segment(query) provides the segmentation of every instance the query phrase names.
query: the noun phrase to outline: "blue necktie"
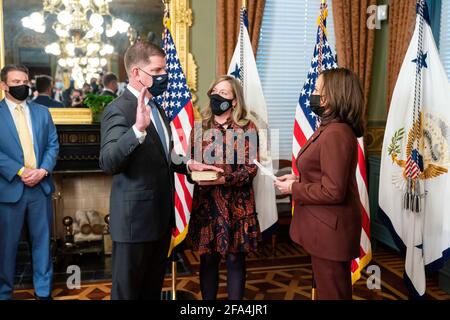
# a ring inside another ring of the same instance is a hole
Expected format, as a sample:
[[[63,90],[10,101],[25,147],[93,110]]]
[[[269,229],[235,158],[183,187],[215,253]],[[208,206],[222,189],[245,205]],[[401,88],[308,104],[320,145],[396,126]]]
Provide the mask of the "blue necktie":
[[[152,112],[153,118],[154,123],[158,133],[159,137],[164,149],[166,156],[167,158],[168,156],[168,152],[165,134],[163,127],[163,125],[161,122],[160,115],[157,107],[153,101],[149,101],[148,105],[150,106]]]

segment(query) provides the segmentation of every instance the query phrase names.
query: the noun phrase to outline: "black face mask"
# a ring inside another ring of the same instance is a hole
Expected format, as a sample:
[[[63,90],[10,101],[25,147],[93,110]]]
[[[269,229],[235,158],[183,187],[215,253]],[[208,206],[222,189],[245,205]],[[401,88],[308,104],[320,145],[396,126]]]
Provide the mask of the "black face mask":
[[[150,94],[154,97],[156,97],[162,94],[166,91],[167,91],[168,83],[168,74],[156,75],[151,75],[145,71],[141,69],[139,69],[148,75],[152,77],[153,81],[153,82],[152,86],[147,88]]]
[[[310,97],[310,107],[313,113],[317,115],[318,117],[322,117],[323,113],[324,113],[325,109],[322,105],[321,107],[321,96],[312,94]]]
[[[211,106],[212,113],[217,116],[220,116],[232,107],[232,99],[227,99],[217,94],[215,94],[210,96]]]
[[[9,86],[9,94],[11,94],[11,96],[20,101],[23,101],[27,99],[30,93],[30,87],[27,85],[19,85],[17,86]]]

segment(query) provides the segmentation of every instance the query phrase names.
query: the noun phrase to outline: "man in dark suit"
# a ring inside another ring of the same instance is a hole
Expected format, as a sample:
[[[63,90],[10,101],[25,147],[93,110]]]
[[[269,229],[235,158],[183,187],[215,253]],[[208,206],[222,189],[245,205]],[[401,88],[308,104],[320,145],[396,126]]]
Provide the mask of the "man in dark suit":
[[[116,75],[112,73],[109,73],[104,76],[102,81],[104,86],[103,90],[101,94],[103,97],[104,95],[111,96],[117,98],[118,83],[118,79]]]
[[[50,252],[50,237],[52,221],[51,193],[55,190],[50,174],[55,166],[59,147],[56,129],[47,107],[42,106],[31,101],[26,102],[30,88],[27,67],[15,65],[7,65],[1,71],[1,77],[0,88],[5,91],[6,98],[0,101],[0,257],[0,299],[10,299],[13,291],[16,255],[23,224],[27,222],[32,246],[33,278],[35,293],[39,299],[51,299],[51,293],[53,270]]]
[[[114,175],[113,179],[110,202],[110,229],[113,242],[111,299],[160,299],[165,270],[165,264],[171,238],[171,232],[175,222],[174,199],[174,171],[186,174],[189,170],[196,171],[209,170],[222,171],[216,167],[194,163],[173,164],[170,154],[173,148],[169,123],[164,111],[151,99],[166,92],[168,79],[166,72],[166,61],[164,51],[154,44],[138,41],[127,49],[125,56],[125,66],[129,79],[129,84],[122,95],[111,103],[104,111],[101,126],[101,139],[100,166],[105,172]]]
[[[62,108],[64,107],[63,103],[57,101],[51,97],[52,91],[52,87],[53,79],[49,76],[45,75],[36,76],[36,88],[38,92],[38,96],[34,100],[35,103],[48,107]]]
[[[75,87],[75,81],[72,79],[71,78],[69,85],[69,87],[63,91],[62,90],[63,103],[65,107],[72,107],[72,103],[71,96],[73,91]]]

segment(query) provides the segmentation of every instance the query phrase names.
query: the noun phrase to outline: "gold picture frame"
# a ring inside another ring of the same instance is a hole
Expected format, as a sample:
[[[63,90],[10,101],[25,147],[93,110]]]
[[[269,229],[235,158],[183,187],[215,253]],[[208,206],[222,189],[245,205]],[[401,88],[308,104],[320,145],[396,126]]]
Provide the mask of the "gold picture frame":
[[[193,22],[193,17],[190,0],[162,0],[165,5],[169,6],[171,18],[171,32],[177,48],[178,55],[187,79],[187,81],[193,97],[193,103],[196,99],[195,93],[197,90],[197,66],[194,57],[190,51],[190,28]],[[52,116],[56,124],[81,124],[92,123],[92,114],[90,110],[84,113],[80,113],[80,110],[75,108],[51,108]],[[4,29],[3,11],[4,9],[3,0],[0,0],[0,68],[3,68],[5,64],[5,52]],[[0,94],[0,99],[4,98],[3,90]]]

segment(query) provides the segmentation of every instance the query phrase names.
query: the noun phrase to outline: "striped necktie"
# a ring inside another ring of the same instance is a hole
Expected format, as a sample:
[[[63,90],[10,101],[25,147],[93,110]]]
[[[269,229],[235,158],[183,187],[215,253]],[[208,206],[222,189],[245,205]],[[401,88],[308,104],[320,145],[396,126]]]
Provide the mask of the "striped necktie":
[[[168,157],[168,153],[167,142],[165,134],[158,109],[156,105],[153,101],[149,101],[148,105],[150,106],[152,112],[153,118],[154,123],[158,133],[159,137],[164,149],[166,157]]]

